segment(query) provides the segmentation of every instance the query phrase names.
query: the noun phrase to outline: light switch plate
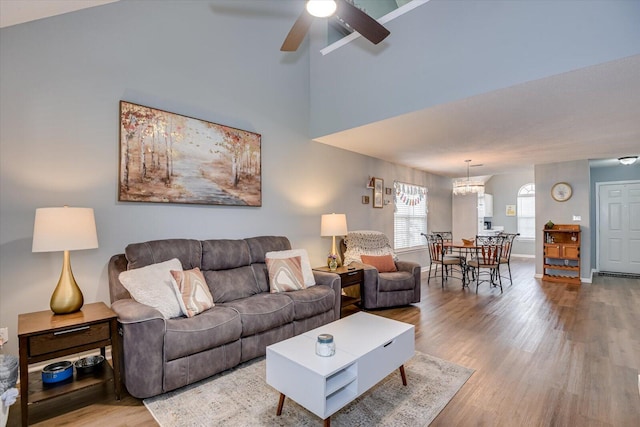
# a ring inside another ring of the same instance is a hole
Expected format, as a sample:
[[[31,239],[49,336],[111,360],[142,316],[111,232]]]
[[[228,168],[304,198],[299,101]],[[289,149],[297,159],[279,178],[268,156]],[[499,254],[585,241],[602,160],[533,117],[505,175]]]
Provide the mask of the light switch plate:
[[[573,215],[573,221],[581,221],[581,216],[579,215]]]

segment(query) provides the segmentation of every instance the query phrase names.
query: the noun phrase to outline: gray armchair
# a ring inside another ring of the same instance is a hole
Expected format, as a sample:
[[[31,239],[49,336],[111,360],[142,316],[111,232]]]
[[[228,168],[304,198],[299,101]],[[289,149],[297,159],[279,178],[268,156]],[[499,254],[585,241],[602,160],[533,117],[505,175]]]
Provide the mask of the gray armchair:
[[[418,263],[397,260],[389,243],[387,236],[382,233],[373,231],[356,231],[348,233],[347,237],[340,242],[340,247],[345,265],[364,269],[364,284],[361,299],[364,309],[373,309],[400,306],[420,302],[421,292],[421,269]],[[362,263],[360,255],[371,255],[376,256],[389,254],[393,256],[397,271],[380,273],[375,267]]]

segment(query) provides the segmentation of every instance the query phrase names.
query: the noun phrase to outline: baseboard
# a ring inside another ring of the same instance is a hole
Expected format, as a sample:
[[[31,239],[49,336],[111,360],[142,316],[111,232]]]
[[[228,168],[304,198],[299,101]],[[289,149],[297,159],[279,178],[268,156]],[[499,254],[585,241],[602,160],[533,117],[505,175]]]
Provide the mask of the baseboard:
[[[538,279],[542,279],[543,275],[539,273],[535,273],[537,274],[534,274],[534,278]]]
[[[511,257],[528,258],[536,258],[536,256],[531,254],[517,254],[513,253],[512,252]]]

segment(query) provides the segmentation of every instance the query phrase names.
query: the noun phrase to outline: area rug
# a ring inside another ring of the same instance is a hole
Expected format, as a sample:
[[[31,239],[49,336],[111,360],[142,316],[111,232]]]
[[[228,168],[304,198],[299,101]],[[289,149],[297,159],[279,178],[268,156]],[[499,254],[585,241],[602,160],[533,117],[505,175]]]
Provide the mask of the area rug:
[[[316,426],[323,424],[319,418],[290,399],[286,399],[281,416],[275,416],[279,393],[265,382],[265,358],[262,357],[182,389],[144,400],[144,404],[161,427],[188,426]],[[408,385],[404,388],[398,369],[371,389],[330,417],[332,426],[428,426],[447,404],[473,373],[473,369],[466,368],[417,351],[414,356],[405,366]]]

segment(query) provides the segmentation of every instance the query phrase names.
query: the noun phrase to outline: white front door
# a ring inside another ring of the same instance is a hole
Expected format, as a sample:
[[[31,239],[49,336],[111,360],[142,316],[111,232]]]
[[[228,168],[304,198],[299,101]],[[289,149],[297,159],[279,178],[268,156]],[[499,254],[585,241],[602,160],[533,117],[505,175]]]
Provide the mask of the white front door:
[[[598,230],[599,252],[598,267],[599,271],[640,274],[640,181],[628,181],[619,183],[606,183],[598,184],[599,190],[599,209],[598,214],[599,221]]]

